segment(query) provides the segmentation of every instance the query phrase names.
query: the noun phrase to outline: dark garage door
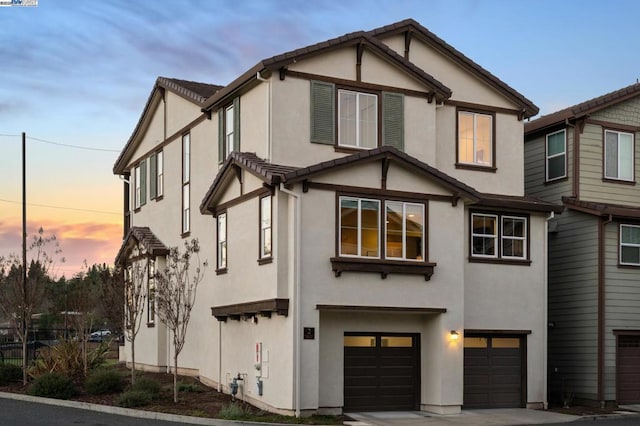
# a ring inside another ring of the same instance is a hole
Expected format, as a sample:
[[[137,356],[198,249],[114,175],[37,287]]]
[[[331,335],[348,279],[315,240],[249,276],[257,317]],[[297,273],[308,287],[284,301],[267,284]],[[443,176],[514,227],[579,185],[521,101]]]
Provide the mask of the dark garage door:
[[[640,403],[640,335],[617,335],[617,394],[618,404],[635,404]]]
[[[344,333],[344,411],[376,411],[409,410],[418,409],[420,376],[419,367],[419,352],[418,335],[369,333],[365,335]]]
[[[523,407],[523,361],[524,357],[523,338],[519,336],[474,336],[465,336],[464,343],[464,408],[512,408]]]

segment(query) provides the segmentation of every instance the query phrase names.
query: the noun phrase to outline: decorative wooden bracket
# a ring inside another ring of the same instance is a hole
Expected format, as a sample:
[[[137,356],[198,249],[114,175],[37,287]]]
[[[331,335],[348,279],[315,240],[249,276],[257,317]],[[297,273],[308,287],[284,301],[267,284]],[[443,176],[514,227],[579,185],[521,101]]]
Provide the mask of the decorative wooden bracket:
[[[286,76],[287,70],[287,68],[285,67],[281,67],[279,70],[279,79],[282,81],[284,81]]]
[[[413,32],[410,30],[405,32],[405,48],[404,55],[405,59],[409,60],[410,45],[412,40],[412,36]]]
[[[363,43],[358,43],[356,47],[356,79],[359,83],[361,80],[361,71],[362,59],[364,48],[364,47]]]
[[[390,164],[390,158],[388,157],[384,157],[386,158],[383,158],[381,163],[382,167],[381,185],[381,189],[386,189],[387,185],[387,181],[388,171]]]

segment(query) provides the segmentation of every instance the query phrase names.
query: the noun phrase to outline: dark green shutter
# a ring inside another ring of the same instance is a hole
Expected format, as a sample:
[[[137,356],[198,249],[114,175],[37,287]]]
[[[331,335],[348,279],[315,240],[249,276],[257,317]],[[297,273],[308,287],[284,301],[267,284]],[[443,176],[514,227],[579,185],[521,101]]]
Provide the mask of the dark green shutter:
[[[223,163],[226,159],[225,150],[225,144],[224,121],[224,108],[220,108],[218,111],[218,159],[219,164]]]
[[[236,97],[233,101],[234,119],[234,126],[233,151],[240,152],[240,98]]]
[[[383,145],[390,145],[404,152],[404,96],[401,94],[383,92],[382,96],[383,98],[382,112],[383,120],[382,126],[383,138]]]
[[[334,84],[316,81],[311,81],[311,129],[310,142],[315,143],[335,145],[335,88]]]
[[[147,173],[146,160],[142,160],[140,164],[140,204],[141,206],[145,204],[146,204],[146,179]]]
[[[157,198],[157,164],[156,153],[152,153],[149,159],[150,173],[150,200]]]

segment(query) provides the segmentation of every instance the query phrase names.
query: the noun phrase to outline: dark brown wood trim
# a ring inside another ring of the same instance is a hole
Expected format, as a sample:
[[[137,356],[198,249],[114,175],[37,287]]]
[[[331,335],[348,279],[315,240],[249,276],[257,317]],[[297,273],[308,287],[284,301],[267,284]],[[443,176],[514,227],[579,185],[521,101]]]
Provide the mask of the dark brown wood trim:
[[[213,216],[215,216],[232,207],[245,202],[256,197],[271,194],[271,189],[262,187],[249,192],[233,199],[220,204],[208,210],[212,212]]]
[[[602,181],[605,182],[623,185],[634,186],[636,185],[636,181],[619,180],[620,179],[604,178],[603,176]]]
[[[352,154],[360,152],[367,149],[363,148],[359,148],[343,146],[335,145],[334,147],[334,151],[339,153]]]
[[[620,335],[631,335],[633,336],[640,335],[640,329],[614,329],[613,328],[612,333],[617,336]]]
[[[351,80],[341,79],[315,74],[297,71],[287,70],[287,76],[308,80],[315,80],[333,83],[337,86],[344,86],[379,92],[386,91],[400,93],[410,96],[418,97],[428,99],[431,94],[427,92],[418,91],[396,87],[355,81]]]
[[[384,158],[383,158],[381,162],[382,169],[381,176],[382,174],[381,181],[381,189],[386,191],[387,187],[386,188],[388,172],[390,165],[391,161],[390,158],[386,157]]]
[[[383,259],[373,259],[358,257],[332,257],[330,260],[336,277],[340,277],[343,272],[367,272],[380,273],[382,280],[386,278],[388,274],[405,274],[424,275],[425,281],[429,281],[433,274],[436,263],[420,261],[399,261]]]
[[[217,268],[215,271],[217,276],[218,275],[222,275],[227,273],[228,271],[227,267],[223,267],[225,268]]]
[[[231,317],[231,319],[239,319],[243,316],[255,316],[259,314],[263,316],[269,317],[272,312],[283,316],[288,316],[289,303],[289,299],[281,298],[274,298],[265,300],[255,301],[229,305],[211,307],[211,311],[213,316],[220,321],[226,321],[227,317]]]
[[[552,185],[561,182],[565,182],[569,180],[568,176],[566,176],[564,177],[555,179],[548,181],[546,181],[542,184],[545,186]],[[546,161],[545,162],[546,164]],[[546,171],[545,172],[546,174]]]
[[[181,238],[188,238],[190,235],[190,231],[186,231],[188,232],[181,233]]]
[[[155,152],[163,149],[167,145],[172,142],[176,139],[187,133],[193,128],[202,122],[206,120],[206,116],[203,112],[203,114],[180,129],[167,138],[163,141],[156,145],[151,149],[147,151],[142,155],[139,156],[139,158],[145,158]]]
[[[354,312],[394,313],[421,314],[439,314],[448,312],[446,308],[415,307],[378,306],[352,305],[337,305],[319,304],[315,306],[318,311],[341,312],[347,311]]]
[[[477,334],[486,335],[488,334],[493,335],[528,335],[532,334],[532,330],[511,330],[497,329],[499,330],[493,329],[465,329],[464,331],[465,335],[473,335]]]
[[[404,44],[405,45],[404,56],[405,59],[409,60],[410,54],[410,46],[412,39],[413,32],[410,30],[404,32]]]
[[[362,58],[364,51],[364,44],[359,42],[356,46],[356,80],[361,83],[361,78]]]
[[[257,261],[258,265],[262,265],[269,264],[273,262],[273,257],[271,256],[267,256],[269,257],[259,258]]]
[[[393,190],[340,185],[316,182],[309,181],[306,186],[310,189],[333,191],[341,195],[356,196],[370,196],[392,200],[405,201],[417,201],[421,202],[430,201],[438,201],[442,202],[453,203],[454,199],[453,196],[433,194],[425,194]]]
[[[511,109],[486,105],[452,100],[448,99],[443,101],[445,105],[450,105],[462,110],[474,112],[488,113],[491,114],[500,113],[518,116],[522,111],[515,109]]]
[[[496,173],[497,169],[496,167],[486,166],[473,165],[464,163],[456,163],[455,165],[456,169],[463,169],[477,171],[493,173]]]
[[[631,133],[640,132],[640,126],[635,126],[619,123],[597,120],[589,118],[585,118],[585,123],[603,127],[611,130],[619,130],[625,132]]]
[[[148,328],[154,328],[155,326],[155,322],[147,322],[147,324],[146,324]]]
[[[573,144],[574,142],[573,151],[573,173],[572,192],[572,196],[579,199],[580,193],[580,134],[581,134],[578,130],[578,126],[574,126],[572,130],[573,130]]]
[[[532,261],[528,259],[518,260],[514,259],[494,258],[484,258],[471,256],[467,259],[471,263],[477,263],[496,264],[509,265],[530,266]]]

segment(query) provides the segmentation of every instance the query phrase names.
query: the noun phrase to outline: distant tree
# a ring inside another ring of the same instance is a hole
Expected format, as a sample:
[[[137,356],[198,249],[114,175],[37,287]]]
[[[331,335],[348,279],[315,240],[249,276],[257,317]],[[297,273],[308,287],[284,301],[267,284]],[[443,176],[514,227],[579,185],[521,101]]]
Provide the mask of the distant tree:
[[[185,241],[184,251],[182,252],[176,247],[170,249],[165,269],[157,272],[157,282],[156,295],[157,313],[161,321],[165,323],[171,332],[173,345],[174,402],[177,402],[177,385],[178,357],[184,346],[189,322],[192,309],[195,302],[198,284],[203,280],[203,271],[201,266],[206,266],[206,262],[201,265],[199,255],[200,248],[197,239],[192,239],[190,243]]]
[[[28,348],[28,333],[30,329],[33,315],[42,304],[47,284],[50,280],[55,279],[55,267],[57,258],[63,263],[65,259],[60,257],[61,250],[57,241],[55,235],[45,237],[43,228],[40,228],[27,248],[27,256],[29,264],[26,280],[23,284],[23,263],[22,256],[14,253],[10,254],[6,257],[0,257],[0,309],[6,317],[12,320],[19,338],[22,343],[23,365],[23,383],[27,384]]]
[[[103,323],[116,335],[123,335],[123,330],[124,306],[123,302],[124,298],[124,286],[122,270],[115,268],[111,268],[104,265],[94,265],[94,270],[98,278],[100,283],[98,310]]]
[[[135,383],[135,341],[141,325],[142,321],[145,304],[147,297],[147,290],[148,268],[149,262],[147,257],[142,257],[138,256],[138,252],[134,251],[133,256],[135,260],[128,264],[123,270],[124,316],[125,320],[124,329],[124,336],[131,344],[131,355],[132,359],[131,368],[131,378],[132,384]]]

